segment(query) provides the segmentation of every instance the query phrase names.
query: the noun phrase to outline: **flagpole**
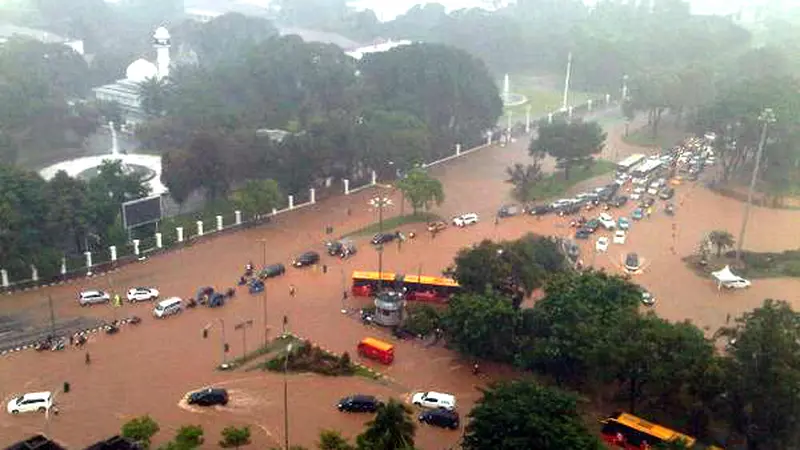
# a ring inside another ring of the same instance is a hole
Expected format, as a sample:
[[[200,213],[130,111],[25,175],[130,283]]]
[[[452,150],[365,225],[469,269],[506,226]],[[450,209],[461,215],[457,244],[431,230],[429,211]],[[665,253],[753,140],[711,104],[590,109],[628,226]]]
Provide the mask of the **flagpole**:
[[[571,51],[568,55],[568,62],[566,71],[564,88],[562,106],[562,111],[566,111],[568,107],[568,100],[570,84],[571,73],[572,63],[572,55]]]

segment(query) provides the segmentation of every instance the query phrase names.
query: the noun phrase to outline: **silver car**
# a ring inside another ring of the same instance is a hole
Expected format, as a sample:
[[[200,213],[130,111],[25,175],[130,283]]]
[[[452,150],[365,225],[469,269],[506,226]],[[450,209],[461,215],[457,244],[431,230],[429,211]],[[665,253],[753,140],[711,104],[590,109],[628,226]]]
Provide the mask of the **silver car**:
[[[84,291],[79,294],[79,305],[84,306],[101,303],[106,303],[110,301],[110,295],[104,291],[96,290],[91,290],[87,291]]]

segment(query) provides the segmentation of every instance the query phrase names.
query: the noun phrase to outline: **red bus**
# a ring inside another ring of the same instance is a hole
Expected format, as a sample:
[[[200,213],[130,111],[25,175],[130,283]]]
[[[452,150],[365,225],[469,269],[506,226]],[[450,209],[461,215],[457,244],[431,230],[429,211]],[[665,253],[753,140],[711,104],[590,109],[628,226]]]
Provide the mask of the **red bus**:
[[[682,441],[687,449],[693,449],[724,450],[715,446],[706,447],[698,443],[695,438],[647,421],[634,415],[622,412],[618,412],[608,418],[601,421],[602,427],[601,433],[604,441],[613,447],[622,448],[626,450],[649,450],[660,444],[678,443]]]
[[[407,300],[412,301],[439,303],[446,303],[452,295],[460,291],[460,286],[454,279],[416,275],[405,275],[388,272],[383,273],[363,271],[355,271],[352,275],[352,295],[357,296],[370,297],[377,293],[382,281],[383,286],[398,289],[404,289]]]

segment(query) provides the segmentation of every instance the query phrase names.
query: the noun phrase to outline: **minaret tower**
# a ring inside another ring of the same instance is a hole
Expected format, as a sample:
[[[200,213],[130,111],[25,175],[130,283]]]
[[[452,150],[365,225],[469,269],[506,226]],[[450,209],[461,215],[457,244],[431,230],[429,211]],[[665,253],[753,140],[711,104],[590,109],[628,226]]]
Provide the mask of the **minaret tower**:
[[[169,76],[170,56],[170,48],[171,44],[170,39],[170,35],[167,29],[163,26],[156,29],[153,38],[153,43],[156,50],[157,56],[156,66],[158,71],[157,76],[159,80],[164,79]]]

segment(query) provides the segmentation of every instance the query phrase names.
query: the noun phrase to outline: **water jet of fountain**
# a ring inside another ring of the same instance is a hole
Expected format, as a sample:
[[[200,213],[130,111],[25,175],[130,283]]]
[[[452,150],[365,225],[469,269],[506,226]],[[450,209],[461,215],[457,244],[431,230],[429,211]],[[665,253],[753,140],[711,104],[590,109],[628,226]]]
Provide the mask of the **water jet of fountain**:
[[[119,146],[117,133],[114,122],[110,121],[108,124],[110,130],[112,142],[111,155],[117,157],[119,156]]]
[[[504,77],[503,92],[503,100],[504,104],[508,104],[510,101],[510,82],[509,75],[507,72]]]

